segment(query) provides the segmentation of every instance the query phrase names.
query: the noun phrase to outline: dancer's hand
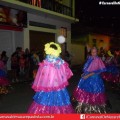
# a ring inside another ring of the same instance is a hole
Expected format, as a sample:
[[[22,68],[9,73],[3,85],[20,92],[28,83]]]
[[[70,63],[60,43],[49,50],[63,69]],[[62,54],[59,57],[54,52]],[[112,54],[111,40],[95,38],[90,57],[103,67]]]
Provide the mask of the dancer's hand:
[[[89,78],[89,74],[85,76],[82,78],[85,79]]]
[[[95,74],[93,73],[91,73],[83,77],[83,79],[86,79]]]

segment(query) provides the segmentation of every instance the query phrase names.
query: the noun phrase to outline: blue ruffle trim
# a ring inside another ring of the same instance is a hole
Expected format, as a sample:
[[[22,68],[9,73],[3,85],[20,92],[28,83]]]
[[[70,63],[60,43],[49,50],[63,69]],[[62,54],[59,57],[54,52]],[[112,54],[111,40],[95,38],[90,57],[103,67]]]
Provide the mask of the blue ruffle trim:
[[[120,72],[120,70],[115,66],[107,66],[107,71],[105,71],[111,73],[115,74],[119,74]]]
[[[5,77],[6,76],[6,72],[0,69],[0,77]]]
[[[100,75],[96,74],[86,79],[81,78],[79,84],[78,83],[78,88],[87,91],[85,92],[96,93],[100,93],[105,91],[104,86],[103,80],[102,79]]]
[[[36,103],[41,104],[47,106],[60,106],[69,105],[70,104],[70,100],[68,92],[66,88],[58,91],[57,91],[43,92],[45,91],[37,92],[33,98],[35,102],[38,102]]]

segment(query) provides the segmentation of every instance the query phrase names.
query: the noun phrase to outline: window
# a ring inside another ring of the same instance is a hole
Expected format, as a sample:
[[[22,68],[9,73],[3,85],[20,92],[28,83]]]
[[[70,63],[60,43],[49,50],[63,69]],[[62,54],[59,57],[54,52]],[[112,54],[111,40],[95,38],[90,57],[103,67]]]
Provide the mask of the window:
[[[64,36],[66,39],[67,37],[67,28],[63,27],[61,27],[60,30],[60,34]]]

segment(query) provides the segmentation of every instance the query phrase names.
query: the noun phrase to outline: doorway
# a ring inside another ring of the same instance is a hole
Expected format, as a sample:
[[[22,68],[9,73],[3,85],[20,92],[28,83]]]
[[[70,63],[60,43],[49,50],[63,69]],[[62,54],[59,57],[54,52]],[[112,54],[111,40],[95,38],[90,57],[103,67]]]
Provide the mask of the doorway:
[[[42,61],[44,58],[44,45],[49,42],[55,42],[55,33],[49,33],[45,32],[35,31],[30,30],[30,51],[40,52],[39,53],[40,57],[40,61]]]

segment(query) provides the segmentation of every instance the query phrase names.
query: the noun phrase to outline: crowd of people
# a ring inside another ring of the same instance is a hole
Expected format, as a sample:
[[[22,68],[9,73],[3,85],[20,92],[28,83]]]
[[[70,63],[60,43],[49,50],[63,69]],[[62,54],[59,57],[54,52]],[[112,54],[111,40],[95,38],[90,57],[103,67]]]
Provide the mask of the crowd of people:
[[[24,49],[26,50],[24,52],[21,47],[17,47],[15,52],[12,54],[11,59],[11,64],[12,76],[12,80],[13,84],[15,82],[22,82],[24,81],[19,81],[23,79],[19,79],[19,76],[24,76],[25,78],[24,80],[29,80],[30,77],[32,77],[32,73],[34,69],[37,69],[38,65],[38,64],[40,61],[39,57],[39,53],[35,51],[30,52],[28,48]]]
[[[34,50],[31,52],[26,48],[24,52],[23,49],[21,47],[17,47],[15,51],[11,56],[10,59],[7,55],[6,51],[3,51],[0,56],[0,94],[5,94],[3,93],[7,94],[9,91],[9,86],[10,86],[14,83],[30,81],[31,79],[29,78],[33,78],[33,70],[36,70],[38,66],[38,64],[40,61],[39,57],[39,52],[38,52]],[[8,71],[7,68],[8,60],[10,61],[11,67],[11,72]],[[10,78],[9,79],[9,75],[10,73]],[[22,78],[23,76],[23,80]]]
[[[109,82],[110,86],[114,88],[115,85],[115,89],[117,85],[117,88],[120,87],[120,51],[119,49],[111,50],[113,49],[106,51],[102,48],[101,47],[99,54],[99,55],[104,63],[106,67],[106,73],[105,71],[102,75],[103,79],[107,82]]]

